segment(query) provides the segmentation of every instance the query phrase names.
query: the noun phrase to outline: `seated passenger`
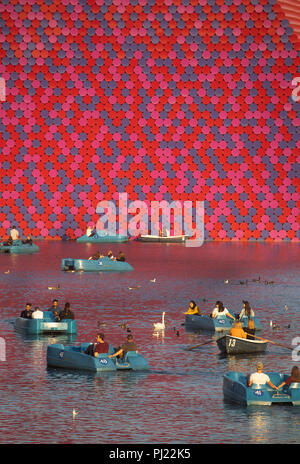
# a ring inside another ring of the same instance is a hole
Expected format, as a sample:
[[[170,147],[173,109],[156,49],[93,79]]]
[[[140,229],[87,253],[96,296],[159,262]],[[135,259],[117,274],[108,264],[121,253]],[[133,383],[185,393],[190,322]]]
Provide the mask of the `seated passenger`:
[[[193,315],[196,314],[200,315],[200,312],[198,307],[194,301],[192,300],[191,299],[188,310],[183,313],[185,314],[189,314]]]
[[[109,252],[108,250],[107,256],[111,259],[115,259],[115,256],[114,258],[113,254],[111,250]]]
[[[19,233],[17,229],[16,230],[16,226],[13,226],[10,232],[10,236],[14,242],[14,240],[18,240],[19,238]]]
[[[95,254],[88,258],[90,260],[97,260],[101,258],[102,257],[104,256],[102,255],[101,255],[100,251],[97,251]]]
[[[27,238],[23,240],[22,241],[23,244],[27,244],[31,245],[33,244],[32,240],[30,236],[27,236]]]
[[[91,237],[95,235],[96,233],[96,231],[94,227],[90,225],[87,228],[86,232],[86,236],[89,237]]]
[[[113,355],[109,355],[110,358],[116,357],[118,356],[122,358],[124,358],[127,352],[130,351],[134,351],[138,352],[137,347],[133,340],[133,336],[130,334],[129,334],[126,341]]]
[[[60,322],[60,319],[58,311],[54,310],[53,313],[53,318],[55,322]]]
[[[125,261],[125,256],[123,252],[119,252],[118,257],[117,256],[116,261],[126,262]]]
[[[26,306],[25,310],[22,311],[20,317],[25,318],[26,318],[30,319],[32,314],[31,303],[27,303]]]
[[[221,316],[227,316],[234,320],[235,320],[235,317],[231,315],[227,308],[225,307],[221,301],[217,301],[216,303],[216,307],[214,309],[212,313],[212,316],[213,318]]]
[[[5,242],[4,241],[2,245],[5,246],[11,246],[13,245],[13,241],[12,237],[8,237],[8,238]]]
[[[293,365],[290,376],[278,386],[278,389],[286,385],[287,386],[289,387],[291,383],[296,382],[300,382],[300,371],[298,367]]]
[[[256,372],[251,374],[249,378],[248,386],[251,388],[252,384],[264,385],[267,383],[271,388],[278,390],[278,386],[277,388],[271,381],[268,375],[263,373],[263,364],[262,362],[258,362],[256,366]]]
[[[96,357],[100,354],[104,353],[108,353],[109,349],[109,344],[105,341],[104,340],[105,337],[103,333],[99,333],[97,337],[97,342],[94,347],[94,356]]]
[[[67,302],[65,305],[64,309],[59,313],[59,316],[60,320],[69,319],[75,319],[74,313],[70,310],[70,303]]]
[[[242,319],[244,317],[253,317],[256,315],[250,306],[250,305],[248,301],[243,301],[243,308],[239,316],[239,319]]]
[[[255,324],[253,319],[252,318],[248,318],[247,328],[243,328],[247,335],[247,339],[253,340],[255,339],[254,334],[255,336]]]
[[[48,311],[52,311],[53,313],[56,312],[60,312],[62,310],[61,307],[58,306],[58,301],[57,299],[53,299],[52,304],[52,306],[48,308],[47,312]]]
[[[41,311],[39,307],[35,307],[35,310],[32,312],[32,316],[30,316],[34,319],[43,319],[43,311]]]
[[[235,337],[244,338],[246,339],[247,337],[247,335],[243,329],[242,326],[241,322],[237,321],[235,321],[234,324],[234,326],[230,329],[229,334]]]

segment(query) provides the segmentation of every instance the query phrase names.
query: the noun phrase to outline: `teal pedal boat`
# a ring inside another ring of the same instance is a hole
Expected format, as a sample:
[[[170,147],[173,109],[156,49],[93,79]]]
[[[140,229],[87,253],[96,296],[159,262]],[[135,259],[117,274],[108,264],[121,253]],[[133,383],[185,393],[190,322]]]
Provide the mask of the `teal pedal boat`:
[[[16,330],[32,335],[41,334],[53,333],[70,334],[77,334],[77,325],[76,320],[69,319],[65,319],[59,322],[55,321],[52,311],[43,311],[43,319],[32,319],[24,318],[20,317],[16,318],[14,326]]]
[[[62,271],[89,271],[96,272],[115,271],[119,272],[128,271],[132,271],[133,267],[128,263],[124,261],[119,261],[111,259],[108,257],[104,257],[97,260],[80,259],[76,259],[68,258],[62,259],[61,267]]]
[[[276,390],[267,385],[258,385],[254,384],[250,387],[247,386],[247,378],[244,373],[230,371],[225,373],[223,379],[223,391],[224,399],[236,403],[246,406],[256,405],[260,406],[270,406],[274,404],[283,403],[291,404],[296,406],[300,406],[300,382],[291,383],[289,387],[285,386],[281,390]],[[266,373],[269,377],[272,383],[276,386],[280,385],[289,375],[271,372],[272,373]]]
[[[8,246],[9,245],[4,245],[5,242],[1,242],[0,247],[0,253],[23,254],[30,254],[35,253],[39,251],[39,247],[33,243],[31,244],[25,244],[20,240],[14,240],[12,245]]]
[[[145,358],[139,353],[135,351],[131,351],[127,352],[123,360],[115,358],[109,358],[109,354],[114,354],[114,349],[110,344],[109,353],[103,353],[95,357],[85,353],[86,350],[90,343],[83,343],[78,346],[66,346],[62,344],[56,344],[48,345],[47,350],[47,366],[52,367],[56,367],[70,369],[86,370],[94,372],[99,372],[123,370],[128,370],[139,371],[150,370],[149,365]]]

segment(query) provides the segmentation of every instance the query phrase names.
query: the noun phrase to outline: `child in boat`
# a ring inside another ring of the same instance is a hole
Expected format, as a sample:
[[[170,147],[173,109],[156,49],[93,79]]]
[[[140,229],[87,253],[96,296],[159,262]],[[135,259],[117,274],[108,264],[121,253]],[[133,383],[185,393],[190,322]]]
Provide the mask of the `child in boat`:
[[[184,312],[184,314],[188,314],[192,315],[196,314],[200,315],[200,312],[198,307],[194,301],[192,300],[191,299],[188,310]]]
[[[242,326],[241,322],[237,321],[235,321],[234,324],[234,326],[230,329],[229,334],[235,337],[247,339],[247,335],[243,329]]]
[[[214,309],[212,313],[212,318],[214,318],[222,316],[227,316],[234,320],[235,320],[235,317],[231,315],[227,308],[225,307],[221,301],[217,301],[216,303],[216,307]]]

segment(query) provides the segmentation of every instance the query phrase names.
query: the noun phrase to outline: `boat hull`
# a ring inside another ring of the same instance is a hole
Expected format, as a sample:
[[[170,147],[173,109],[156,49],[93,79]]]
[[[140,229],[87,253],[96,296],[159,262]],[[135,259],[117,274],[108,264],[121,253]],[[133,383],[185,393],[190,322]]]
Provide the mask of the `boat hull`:
[[[203,330],[219,332],[230,330],[233,326],[234,320],[226,316],[220,316],[215,318],[205,315],[193,315],[187,314],[185,318],[185,325],[188,330]],[[261,330],[261,323],[257,318],[253,318],[255,323],[256,330]],[[247,327],[248,319],[246,318],[241,319],[242,327]]]
[[[218,347],[222,353],[232,354],[251,353],[260,353],[265,352],[266,348],[267,348],[268,342],[259,340],[253,340],[236,337],[227,334],[218,339],[217,342]]]
[[[43,319],[28,319],[20,317],[16,318],[15,323],[15,329],[24,333],[32,335],[52,333],[75,334],[77,333],[77,325],[76,320],[66,319],[60,322],[55,322],[51,311],[44,311],[43,314],[44,315]]]
[[[139,241],[146,242],[152,242],[171,243],[183,243],[187,240],[187,236],[184,235],[180,236],[166,236],[146,235],[141,235],[138,239]]]
[[[62,259],[61,267],[62,271],[71,271],[102,272],[113,271],[120,272],[129,271],[133,271],[133,267],[129,263],[120,261],[116,261],[106,257],[97,260],[77,259],[68,258]]]
[[[289,388],[284,388],[278,392],[270,387],[269,385],[257,385],[253,384],[251,387],[247,387],[247,378],[243,373],[230,371],[223,376],[223,395],[226,400],[246,406],[256,405],[265,406],[271,406],[272,404],[285,403],[291,404],[296,406],[300,406],[300,383],[292,383]],[[288,377],[287,375],[278,373],[267,373],[271,381],[274,385],[278,385]]]
[[[137,371],[150,369],[148,363],[142,355],[136,352],[128,352],[123,362],[114,358],[109,358],[109,354],[112,354],[115,350],[110,346],[108,354],[104,353],[99,355],[98,357],[94,357],[85,353],[89,343],[83,343],[78,346],[65,346],[62,344],[58,344],[48,345],[47,350],[47,365],[50,367],[56,367],[70,369],[86,370],[93,372],[99,372],[125,370],[132,370]]]
[[[76,239],[77,242],[82,243],[120,243],[127,242],[128,240],[128,236],[120,235],[99,235],[89,236],[83,235],[83,236]]]
[[[35,253],[39,251],[39,247],[37,245],[33,244],[32,245],[28,244],[23,244],[21,240],[15,240],[11,246],[1,245],[0,248],[0,253],[22,254],[30,254]]]

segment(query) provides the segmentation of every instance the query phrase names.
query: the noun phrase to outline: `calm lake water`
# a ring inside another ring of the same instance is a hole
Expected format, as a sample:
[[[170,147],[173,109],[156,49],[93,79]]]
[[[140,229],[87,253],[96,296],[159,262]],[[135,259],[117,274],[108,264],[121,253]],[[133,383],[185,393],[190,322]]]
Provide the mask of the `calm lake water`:
[[[0,335],[6,342],[6,361],[0,361],[0,443],[52,444],[56,443],[85,444],[195,444],[300,443],[300,408],[286,405],[267,407],[243,407],[224,402],[222,390],[223,374],[230,369],[248,373],[254,370],[258,356],[221,356],[215,342],[188,352],[186,348],[212,339],[215,335],[207,332],[190,333],[185,330],[183,314],[192,298],[197,302],[203,313],[209,314],[217,300],[221,300],[236,313],[241,311],[243,299],[249,300],[263,325],[262,336],[290,346],[293,338],[300,335],[300,244],[286,243],[275,244],[259,243],[206,243],[200,248],[187,248],[180,244],[159,244],[132,242],[107,245],[78,244],[74,242],[39,241],[40,252],[34,255],[0,255],[0,282],[2,302],[0,312]],[[97,374],[46,368],[46,345],[60,341],[68,345],[95,340],[98,321],[107,325],[102,328],[108,341],[115,346],[123,342],[127,334],[119,325],[127,321],[142,354],[150,363],[151,371],[142,373],[122,372]],[[46,310],[53,298],[57,298],[62,306],[69,301],[77,319],[78,334],[74,337],[56,336],[27,337],[14,331],[14,323],[27,301]],[[86,258],[98,249],[124,252],[127,261],[133,265],[135,271],[124,273],[66,273],[61,271],[61,258]],[[289,372],[294,363],[290,350],[269,344],[268,351],[259,357],[267,371]],[[153,335],[153,322],[160,322],[162,311],[166,312],[167,329],[159,336]],[[275,330],[270,327],[270,319],[280,327]],[[74,407],[78,413],[75,419],[71,416]],[[49,290],[48,286],[57,287],[59,283],[59,290]],[[260,276],[261,283],[252,282]]]

